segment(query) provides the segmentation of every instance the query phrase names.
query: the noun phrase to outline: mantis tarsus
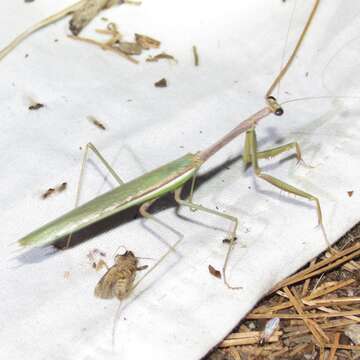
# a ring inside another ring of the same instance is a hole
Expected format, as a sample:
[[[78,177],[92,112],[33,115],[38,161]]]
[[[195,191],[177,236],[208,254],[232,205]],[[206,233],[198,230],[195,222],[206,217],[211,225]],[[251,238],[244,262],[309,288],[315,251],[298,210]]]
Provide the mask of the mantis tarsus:
[[[298,160],[302,160],[299,145],[295,142],[264,151],[258,151],[255,131],[255,127],[259,121],[271,114],[279,116],[284,112],[281,106],[271,94],[276,86],[284,76],[295,57],[302,43],[319,4],[321,0],[315,0],[313,8],[295,48],[286,64],[270,87],[265,96],[266,106],[242,122],[216,142],[204,150],[187,154],[175,160],[126,183],[120,178],[98,151],[90,142],[87,146],[82,167],[82,172],[88,151],[92,150],[106,167],[119,184],[118,187],[76,208],[53,221],[41,227],[18,241],[22,246],[51,244],[62,238],[71,237],[71,234],[100,220],[131,207],[140,205],[140,214],[146,218],[161,222],[148,212],[149,206],[155,201],[169,192],[174,192],[176,202],[193,210],[203,211],[227,219],[233,223],[233,227],[229,234],[229,246],[222,269],[224,282],[229,288],[234,288],[228,282],[226,276],[226,269],[230,253],[234,243],[238,222],[237,217],[214,210],[193,202],[193,193],[197,172],[202,165],[218,151],[245,131],[246,137],[243,157],[245,164],[252,164],[256,176],[285,191],[315,202],[317,210],[318,222],[322,226],[322,217],[320,203],[318,198],[284,182],[270,175],[263,173],[258,164],[258,159],[273,157],[290,150],[294,149]],[[184,185],[191,180],[190,195],[188,199],[181,199],[181,192]]]

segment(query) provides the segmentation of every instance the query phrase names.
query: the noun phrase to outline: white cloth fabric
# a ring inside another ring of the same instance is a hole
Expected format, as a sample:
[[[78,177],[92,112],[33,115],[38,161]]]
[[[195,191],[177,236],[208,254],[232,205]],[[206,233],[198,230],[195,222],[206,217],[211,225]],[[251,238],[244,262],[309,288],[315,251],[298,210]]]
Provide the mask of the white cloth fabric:
[[[0,243],[1,275],[0,347],[2,358],[63,359],[199,359],[221,340],[274,284],[292,273],[324,249],[326,244],[318,228],[314,203],[289,195],[255,178],[251,169],[244,171],[241,161],[243,136],[226,147],[200,169],[200,184],[193,199],[201,204],[239,217],[238,243],[231,256],[228,271],[229,282],[244,288],[236,291],[227,289],[222,282],[208,274],[208,264],[220,270],[228,247],[222,242],[230,225],[226,220],[211,215],[167,206],[155,215],[185,236],[175,252],[139,285],[122,310],[116,332],[114,354],[111,343],[111,333],[118,300],[103,301],[93,296],[94,287],[102,274],[95,272],[87,258],[88,252],[96,248],[106,252],[109,265],[118,246],[123,245],[140,257],[159,258],[178,238],[171,231],[146,221],[118,216],[111,231],[103,232],[67,251],[55,252],[50,248],[31,249],[19,254],[14,241],[72,208],[84,145],[91,140],[126,181],[185,154],[205,148],[248,116],[264,106],[263,95],[279,69],[294,1],[262,0],[220,2],[145,0],[140,7],[124,5],[105,11],[88,26],[82,36],[97,36],[93,29],[105,27],[104,17],[117,23],[125,38],[131,40],[135,31],[162,40],[161,49],[178,58],[178,64],[144,62],[147,55],[141,56],[141,64],[135,65],[112,53],[67,38],[68,19],[37,32],[0,63],[1,132],[0,139],[2,182],[0,195],[2,239]],[[285,156],[260,163],[265,171],[319,197],[329,238],[332,243],[359,221],[360,199],[359,176],[359,145],[360,129],[358,99],[321,99],[284,104],[285,116],[265,119],[257,129],[260,150],[293,141],[300,143],[305,161],[314,167],[296,166],[296,159]],[[358,38],[359,2],[334,0],[322,3],[295,63],[281,84],[279,100],[326,95],[358,95]],[[0,45],[4,46],[16,35],[37,21],[68,5],[72,1],[38,0],[27,4],[20,0],[0,2],[1,26]],[[106,171],[92,155],[87,167],[81,201],[88,200],[117,185],[109,175],[104,182]],[[298,2],[291,24],[286,54],[292,49],[312,6],[309,2]],[[41,194],[49,188],[65,181],[69,184],[66,191],[42,201]],[[106,125],[106,131],[97,128],[86,119],[92,114]],[[29,112],[30,98],[46,105],[41,109]],[[201,66],[194,67],[192,45],[197,45]],[[168,88],[156,88],[153,84],[162,78],[167,78]],[[141,264],[153,265],[154,260],[141,260]]]

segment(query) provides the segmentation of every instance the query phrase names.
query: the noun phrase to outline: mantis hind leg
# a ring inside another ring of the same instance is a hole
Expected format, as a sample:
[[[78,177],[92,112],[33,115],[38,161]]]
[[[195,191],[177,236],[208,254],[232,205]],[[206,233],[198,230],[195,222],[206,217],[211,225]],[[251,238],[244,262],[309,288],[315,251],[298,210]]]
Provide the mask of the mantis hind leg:
[[[120,177],[105,159],[92,143],[91,142],[86,145],[83,158],[82,160],[80,173],[79,180],[77,185],[75,205],[74,207],[77,208],[79,204],[82,184],[83,178],[84,176],[85,166],[88,156],[89,150],[93,151],[93,152],[110,173],[120,185],[124,184],[124,182]],[[72,234],[70,234],[66,242],[64,249],[67,249],[70,245]]]
[[[233,222],[234,224],[233,230],[229,232],[229,237],[230,241],[228,251],[227,251],[222,270],[223,275],[223,279],[226,286],[231,289],[240,289],[243,287],[234,287],[229,284],[226,277],[226,270],[229,258],[231,251],[234,246],[235,236],[236,238],[236,232],[238,225],[238,218],[234,216],[230,215],[211,209],[205,207],[201,205],[193,203],[191,199],[189,200],[181,200],[181,194],[182,188],[178,188],[180,189],[175,190],[175,199],[178,204],[189,207],[192,210],[198,210],[222,217]]]
[[[294,148],[296,151],[296,156],[299,162],[302,159],[299,145],[295,142],[264,151],[260,152],[257,151],[257,143],[255,129],[250,129],[246,135],[244,162],[246,165],[250,161],[255,171],[255,175],[259,177],[278,188],[292,194],[296,195],[314,202],[317,210],[318,224],[322,227],[322,213],[320,203],[318,198],[311,194],[306,192],[270,175],[263,173],[258,164],[258,159],[265,158],[269,158],[290,150]]]
[[[139,210],[140,214],[146,219],[153,221],[158,224],[168,229],[177,235],[179,238],[175,243],[174,245],[170,246],[168,251],[160,257],[152,267],[136,282],[132,288],[132,290],[139,285],[139,283],[155,269],[170,253],[174,251],[177,245],[181,242],[183,238],[183,234],[182,234],[170,226],[163,222],[155,216],[149,213],[148,210],[149,208],[157,199],[142,204]]]

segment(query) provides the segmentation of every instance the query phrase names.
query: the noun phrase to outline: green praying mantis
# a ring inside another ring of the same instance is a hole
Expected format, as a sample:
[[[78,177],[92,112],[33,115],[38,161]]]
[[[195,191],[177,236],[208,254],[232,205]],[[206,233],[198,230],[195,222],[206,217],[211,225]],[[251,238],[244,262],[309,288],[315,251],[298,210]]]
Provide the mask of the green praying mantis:
[[[229,245],[222,268],[223,282],[230,288],[235,288],[228,283],[226,276],[226,269],[230,254],[233,247],[239,222],[237,217],[208,208],[193,201],[194,186],[199,168],[217,152],[245,131],[246,135],[243,157],[244,163],[253,166],[255,175],[282,190],[314,202],[317,212],[318,223],[322,226],[322,215],[320,203],[317,197],[268,174],[264,173],[259,165],[257,160],[274,157],[290,150],[294,150],[298,161],[302,160],[299,144],[294,142],[263,151],[258,151],[255,128],[260,121],[271,114],[278,116],[283,115],[284,111],[272,93],[289,68],[299,50],[321,0],[315,0],[313,7],[306,24],[290,57],[285,65],[273,82],[265,96],[266,106],[243,121],[217,141],[202,151],[187,154],[158,168],[128,182],[122,180],[103,157],[93,144],[87,144],[82,165],[80,180],[83,174],[84,166],[89,150],[93,151],[94,153],[118,182],[119,186],[74,209],[25,236],[18,241],[21,246],[45,245],[52,244],[58,240],[68,237],[68,244],[73,233],[112,215],[134,206],[140,206],[139,212],[145,218],[159,222],[153,215],[148,212],[149,207],[158,199],[168,193],[173,192],[177,203],[188,208],[209,213],[226,219],[234,225],[228,235]],[[190,196],[184,200],[181,196],[184,185],[191,181]],[[79,196],[78,188],[77,203]]]

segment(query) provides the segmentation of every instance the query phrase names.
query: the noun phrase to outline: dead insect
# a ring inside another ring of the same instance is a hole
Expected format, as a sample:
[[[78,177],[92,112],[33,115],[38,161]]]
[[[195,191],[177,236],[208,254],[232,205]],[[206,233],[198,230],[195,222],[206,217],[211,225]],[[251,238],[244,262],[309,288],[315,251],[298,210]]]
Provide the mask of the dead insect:
[[[213,267],[213,266],[209,264],[208,267],[209,273],[215,277],[221,279],[221,272]]]
[[[30,110],[37,110],[45,106],[44,104],[40,103],[35,103],[31,104],[28,108]]]
[[[261,335],[259,342],[259,345],[263,346],[266,342],[268,342],[271,337],[277,329],[279,325],[280,321],[280,319],[278,318],[273,318],[267,322],[264,329],[264,330]]]
[[[142,48],[147,50],[153,48],[159,48],[161,44],[161,42],[153,38],[143,35],[135,33],[135,40]]]
[[[348,191],[347,193],[349,197],[353,197],[352,196],[354,192],[355,191]]]
[[[164,88],[162,87],[167,87],[167,80],[164,78],[162,78],[162,79],[154,83],[155,88],[156,87],[159,87]]]
[[[108,299],[116,297],[120,300],[125,299],[131,292],[136,276],[136,272],[142,270],[148,266],[138,267],[138,258],[131,251],[127,251],[122,255],[116,255],[114,260],[115,264],[111,267],[108,270],[95,287],[94,296],[104,299]]]
[[[103,124],[93,116],[89,115],[91,116],[87,116],[87,119],[92,123],[99,128],[103,130],[106,130],[106,128],[104,124]]]

